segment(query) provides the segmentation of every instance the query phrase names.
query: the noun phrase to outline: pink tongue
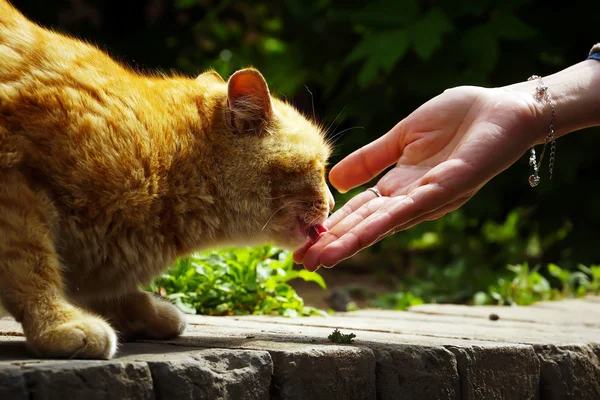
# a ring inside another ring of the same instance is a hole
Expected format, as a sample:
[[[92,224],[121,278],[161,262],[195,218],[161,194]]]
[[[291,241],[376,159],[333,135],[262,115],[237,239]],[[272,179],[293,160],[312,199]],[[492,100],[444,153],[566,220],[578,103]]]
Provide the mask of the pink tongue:
[[[310,226],[308,230],[308,234],[310,239],[313,243],[316,243],[324,233],[328,231],[328,229],[321,224],[316,224],[311,226]]]

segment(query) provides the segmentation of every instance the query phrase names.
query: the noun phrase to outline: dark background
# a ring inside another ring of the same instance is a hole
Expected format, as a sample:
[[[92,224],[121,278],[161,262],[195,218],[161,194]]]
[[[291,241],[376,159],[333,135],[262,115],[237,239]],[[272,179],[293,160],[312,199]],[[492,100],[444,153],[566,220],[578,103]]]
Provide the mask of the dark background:
[[[39,23],[90,41],[122,62],[141,71],[176,71],[194,76],[211,66],[226,77],[238,68],[252,65],[262,70],[273,92],[290,100],[306,114],[312,116],[313,100],[317,121],[335,126],[337,132],[349,129],[337,142],[334,161],[382,134],[424,102],[451,86],[464,85],[500,86],[524,80],[532,74],[547,75],[584,59],[592,45],[600,40],[600,2],[583,1],[557,2],[517,0],[493,1],[420,0],[338,1],[334,0],[234,1],[187,0],[77,0],[65,1],[29,0],[13,2],[22,12]],[[396,290],[408,290],[433,301],[466,301],[505,273],[507,264],[528,262],[531,266],[554,262],[571,269],[579,263],[587,265],[600,262],[597,228],[600,222],[600,188],[598,184],[600,137],[598,128],[565,136],[558,141],[555,171],[551,181],[543,174],[540,187],[529,188],[527,157],[494,180],[459,211],[383,241],[347,263],[348,269],[367,270],[374,276],[384,277]],[[349,195],[337,197],[340,205]]]

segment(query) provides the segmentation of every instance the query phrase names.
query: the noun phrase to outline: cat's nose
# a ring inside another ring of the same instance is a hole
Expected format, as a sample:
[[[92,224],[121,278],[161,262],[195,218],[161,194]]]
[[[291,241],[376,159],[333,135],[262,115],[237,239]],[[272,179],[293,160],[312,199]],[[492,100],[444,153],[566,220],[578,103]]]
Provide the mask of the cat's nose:
[[[335,206],[335,201],[332,193],[331,192],[329,188],[327,188],[329,204],[329,212],[332,212]]]

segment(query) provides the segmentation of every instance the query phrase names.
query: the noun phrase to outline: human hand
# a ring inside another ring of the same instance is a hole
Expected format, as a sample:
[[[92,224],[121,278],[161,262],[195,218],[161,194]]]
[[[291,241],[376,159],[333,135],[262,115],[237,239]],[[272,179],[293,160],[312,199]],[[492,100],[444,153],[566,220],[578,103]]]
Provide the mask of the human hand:
[[[366,191],[356,196],[330,217],[325,225],[329,230],[314,244],[309,241],[294,253],[294,260],[312,271],[321,266],[331,267],[389,235],[409,228],[423,221],[436,219],[462,206],[489,180],[510,166],[531,146],[545,136],[543,129],[548,126],[549,120],[533,97],[534,86],[528,82],[504,88],[487,89],[478,87],[460,87],[448,90],[423,105],[379,139],[349,155],[332,169],[329,177],[333,186],[344,192],[371,180],[392,164],[397,164],[375,184],[383,197],[378,197],[373,191]]]

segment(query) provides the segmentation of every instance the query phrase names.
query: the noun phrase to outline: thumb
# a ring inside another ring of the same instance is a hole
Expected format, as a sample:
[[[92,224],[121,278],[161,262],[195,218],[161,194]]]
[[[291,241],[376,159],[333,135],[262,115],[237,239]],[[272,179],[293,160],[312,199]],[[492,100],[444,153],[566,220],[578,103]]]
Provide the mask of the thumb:
[[[329,179],[332,185],[339,191],[343,193],[353,188],[368,182],[374,178],[389,166],[397,162],[401,155],[404,147],[402,139],[404,132],[405,120],[403,120],[383,136],[367,145],[350,154],[332,168],[329,175]]]

